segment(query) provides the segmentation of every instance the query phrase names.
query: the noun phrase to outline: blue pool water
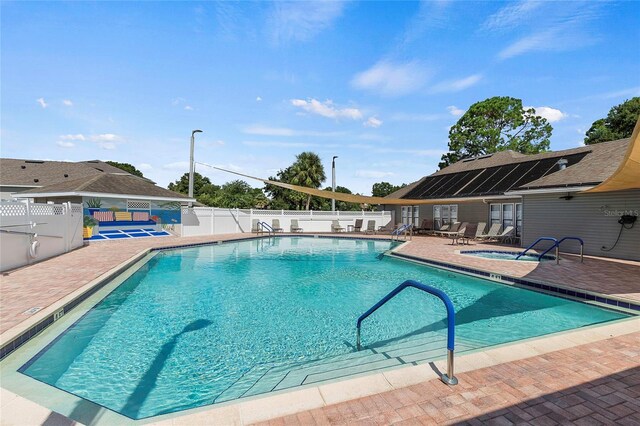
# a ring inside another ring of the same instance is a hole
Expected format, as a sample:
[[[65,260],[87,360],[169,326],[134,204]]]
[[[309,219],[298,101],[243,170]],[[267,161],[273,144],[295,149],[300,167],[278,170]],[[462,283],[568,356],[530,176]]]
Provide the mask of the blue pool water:
[[[320,381],[392,365],[444,355],[447,316],[440,300],[410,288],[363,322],[362,344],[377,349],[354,353],[356,318],[405,279],[412,279],[440,288],[450,296],[456,309],[456,342],[458,350],[468,350],[623,318],[623,314],[564,299],[440,270],[380,255],[393,246],[390,242],[364,240],[278,237],[160,252],[21,369],[22,373],[133,418],[142,418],[297,385]],[[436,348],[428,356],[420,347]]]
[[[519,252],[498,251],[488,250],[472,250],[470,251],[462,251],[459,253],[463,254],[485,258],[489,259],[504,260],[515,260]],[[517,259],[519,261],[529,261],[540,262],[539,255],[533,254],[526,254]],[[555,260],[555,257],[550,255],[546,255],[542,257],[542,261]]]

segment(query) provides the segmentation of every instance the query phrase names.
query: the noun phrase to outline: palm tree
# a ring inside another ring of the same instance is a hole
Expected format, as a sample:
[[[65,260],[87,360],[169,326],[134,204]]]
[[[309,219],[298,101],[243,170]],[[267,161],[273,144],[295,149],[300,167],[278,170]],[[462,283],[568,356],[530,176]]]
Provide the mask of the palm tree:
[[[296,160],[290,167],[290,183],[301,186],[303,186],[317,189],[326,179],[324,168],[318,155],[312,152],[303,152],[296,156]],[[311,199],[311,195],[307,195],[306,210],[309,210]]]

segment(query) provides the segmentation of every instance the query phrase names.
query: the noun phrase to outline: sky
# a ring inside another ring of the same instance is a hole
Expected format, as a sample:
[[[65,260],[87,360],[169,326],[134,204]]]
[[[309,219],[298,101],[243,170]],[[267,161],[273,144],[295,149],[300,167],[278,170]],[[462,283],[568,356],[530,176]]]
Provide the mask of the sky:
[[[337,184],[369,196],[373,182],[409,183],[435,171],[442,154],[447,151],[448,130],[472,104],[494,96],[514,96],[549,120],[553,127],[551,150],[579,147],[592,122],[607,115],[610,108],[640,93],[640,1],[554,1],[312,2],[35,2],[1,1],[0,152],[1,157],[71,161],[98,159],[131,163],[163,187],[188,171],[190,131],[202,129],[195,142],[195,161],[259,177],[273,176],[294,162],[296,154],[310,150],[321,156],[328,179],[323,186],[331,186],[331,158],[336,158]],[[198,164],[195,169],[219,185],[238,177]]]

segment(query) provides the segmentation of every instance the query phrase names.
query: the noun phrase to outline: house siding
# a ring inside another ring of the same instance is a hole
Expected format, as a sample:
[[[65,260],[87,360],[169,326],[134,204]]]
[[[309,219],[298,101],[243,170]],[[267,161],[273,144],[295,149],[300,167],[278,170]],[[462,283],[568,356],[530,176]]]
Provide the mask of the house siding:
[[[584,239],[584,254],[633,260],[640,260],[640,221],[637,221],[631,229],[623,229],[617,246],[611,251],[600,250],[603,246],[610,248],[615,242],[621,228],[618,219],[622,212],[637,216],[640,212],[640,190],[632,190],[598,194],[574,194],[571,200],[559,199],[565,194],[557,193],[553,194],[527,195],[523,197],[523,246],[527,246],[540,237],[554,237],[559,239],[566,236],[575,236]],[[561,251],[579,253],[579,244],[568,241],[561,246]]]

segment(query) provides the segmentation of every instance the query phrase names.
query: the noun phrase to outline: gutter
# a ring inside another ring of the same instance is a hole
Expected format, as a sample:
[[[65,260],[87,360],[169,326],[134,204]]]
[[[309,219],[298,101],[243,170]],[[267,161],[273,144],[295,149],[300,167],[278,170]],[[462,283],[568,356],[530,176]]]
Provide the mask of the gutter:
[[[579,192],[588,190],[596,186],[594,184],[589,186],[570,186],[564,187],[544,188],[524,190],[520,190],[510,191],[504,194],[507,195],[522,196],[526,195],[539,194],[543,194],[552,193],[550,194],[573,192]]]

